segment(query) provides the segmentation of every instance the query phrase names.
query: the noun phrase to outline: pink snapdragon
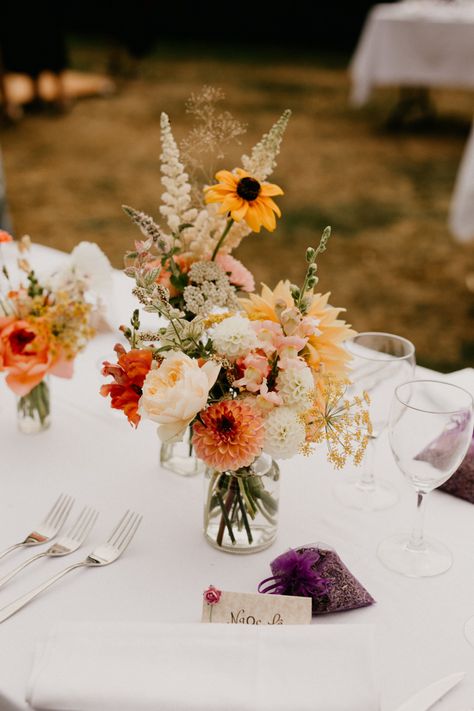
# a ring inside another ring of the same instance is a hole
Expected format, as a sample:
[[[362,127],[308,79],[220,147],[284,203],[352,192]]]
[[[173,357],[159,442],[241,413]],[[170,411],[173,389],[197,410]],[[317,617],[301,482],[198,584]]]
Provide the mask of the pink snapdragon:
[[[239,379],[233,382],[233,386],[244,388],[253,393],[258,392],[262,383],[270,373],[270,366],[266,356],[252,352],[243,358],[237,361],[238,367],[243,370],[243,376]]]

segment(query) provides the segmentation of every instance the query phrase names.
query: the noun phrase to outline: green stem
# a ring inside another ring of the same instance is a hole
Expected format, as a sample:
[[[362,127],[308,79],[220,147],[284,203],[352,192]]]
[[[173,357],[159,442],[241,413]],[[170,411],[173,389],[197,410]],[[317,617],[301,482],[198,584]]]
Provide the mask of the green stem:
[[[244,525],[246,531],[249,544],[252,544],[253,538],[246,511],[245,505],[240,492],[240,488],[236,490],[236,494],[241,512]]]
[[[212,254],[211,261],[214,261],[216,257],[218,252],[230,230],[234,222],[233,218],[229,218],[229,219],[223,232]]]
[[[235,544],[236,540],[232,529],[232,525],[229,518],[228,513],[230,511],[236,493],[232,486],[227,495],[225,505],[221,493],[217,492],[216,494],[222,513],[220,525],[216,541],[219,546],[222,546],[223,534],[226,526],[232,543]]]

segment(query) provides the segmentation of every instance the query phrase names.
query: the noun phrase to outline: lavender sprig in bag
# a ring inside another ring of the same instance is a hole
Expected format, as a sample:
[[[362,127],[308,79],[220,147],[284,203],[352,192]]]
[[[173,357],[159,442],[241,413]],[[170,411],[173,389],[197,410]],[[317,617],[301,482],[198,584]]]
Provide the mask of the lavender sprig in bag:
[[[303,546],[297,549],[290,549],[273,560],[270,565],[273,576],[261,581],[258,587],[258,592],[265,593],[311,597],[313,615],[350,610],[370,605],[376,601],[351,573],[334,550],[325,544],[318,543]]]

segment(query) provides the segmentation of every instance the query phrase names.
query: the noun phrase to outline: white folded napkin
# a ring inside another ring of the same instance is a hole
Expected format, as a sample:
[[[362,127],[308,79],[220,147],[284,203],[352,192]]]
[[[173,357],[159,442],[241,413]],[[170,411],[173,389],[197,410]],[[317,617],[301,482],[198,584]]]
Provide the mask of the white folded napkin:
[[[38,649],[27,691],[27,700],[34,709],[57,711],[363,711],[379,711],[379,705],[373,666],[373,627],[364,625],[257,626],[204,624],[87,623],[60,623],[52,631],[44,644]]]

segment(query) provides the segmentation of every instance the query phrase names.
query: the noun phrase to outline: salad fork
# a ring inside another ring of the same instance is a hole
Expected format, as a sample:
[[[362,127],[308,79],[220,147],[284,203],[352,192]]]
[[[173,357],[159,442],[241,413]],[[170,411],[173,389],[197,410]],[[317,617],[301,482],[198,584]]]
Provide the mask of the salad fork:
[[[74,499],[62,493],[56,501],[44,520],[26,536],[24,540],[12,545],[0,553],[0,559],[16,549],[24,547],[39,545],[47,542],[58,533],[65,522],[74,503]]]
[[[7,619],[68,573],[81,567],[94,568],[109,565],[119,558],[126,549],[132,540],[142,520],[142,516],[136,513],[127,510],[105,543],[94,549],[84,560],[71,565],[47,580],[29,592],[15,600],[10,604],[0,609],[0,623]]]
[[[0,588],[14,577],[22,570],[35,561],[45,557],[58,557],[67,555],[73,553],[83,544],[93,527],[98,517],[98,512],[91,508],[84,507],[79,516],[66,535],[61,537],[46,550],[35,555],[23,562],[0,579]]]

